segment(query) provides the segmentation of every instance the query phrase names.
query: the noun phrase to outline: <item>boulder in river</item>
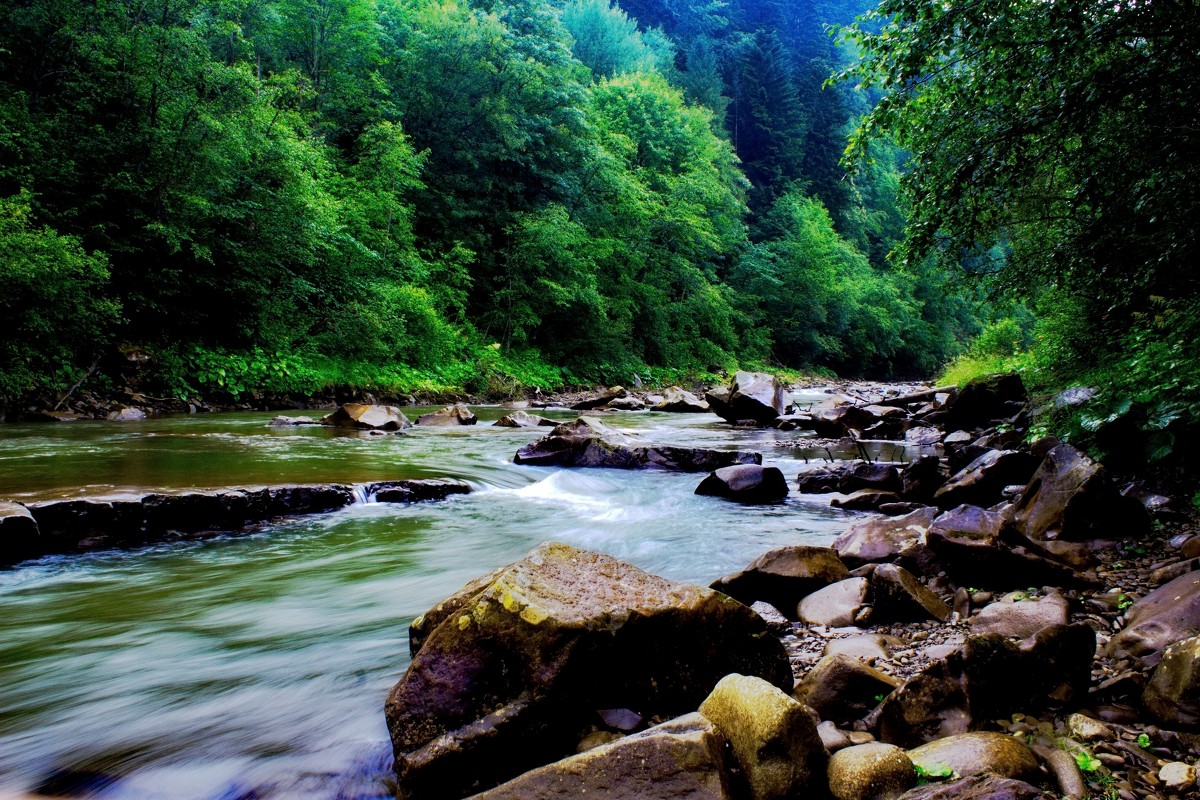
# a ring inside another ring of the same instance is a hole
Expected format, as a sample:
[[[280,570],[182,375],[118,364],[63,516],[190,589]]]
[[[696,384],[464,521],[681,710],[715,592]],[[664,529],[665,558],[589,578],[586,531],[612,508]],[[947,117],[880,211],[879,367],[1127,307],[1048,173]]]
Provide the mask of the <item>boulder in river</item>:
[[[666,412],[681,413],[706,413],[710,411],[709,405],[695,395],[677,386],[672,386],[664,391],[662,400],[654,406],[653,410]]]
[[[465,482],[447,479],[408,479],[368,484],[365,488],[366,494],[374,497],[378,502],[407,503],[445,499],[452,495],[471,493],[471,486]]]
[[[784,500],[789,492],[787,482],[782,472],[776,467],[765,467],[754,464],[740,464],[732,466],[724,467],[714,471],[697,486],[694,494],[721,497],[748,504],[775,503]]]
[[[722,677],[732,672],[758,676],[790,692],[793,675],[784,649],[757,614],[735,600],[713,590],[664,580],[608,556],[550,542],[535,549],[529,556],[460,592],[436,614],[440,621],[424,638],[402,680],[390,691],[385,711],[395,755],[396,770],[403,791],[434,791],[446,797],[459,797],[570,754],[599,709],[631,708],[646,716],[672,716],[694,710]]]
[[[553,420],[526,412],[522,410],[516,410],[502,417],[493,424],[498,427],[519,428],[554,427],[560,424]]]
[[[574,421],[558,425],[545,437],[525,445],[516,454],[515,463],[536,466],[571,466],[624,468],[631,469],[646,468],[688,472],[708,471],[737,464],[760,464],[762,456],[758,453],[646,444],[639,444],[637,440],[610,427],[592,417],[582,417]]]
[[[421,415],[417,418],[417,425],[427,427],[447,427],[473,425],[477,424],[478,418],[463,402],[443,407],[437,411]]]
[[[625,388],[621,386],[614,386],[595,394],[576,403],[570,406],[571,410],[584,411],[598,409],[608,405],[611,402],[618,399],[630,397],[629,391]]]
[[[346,403],[335,411],[321,418],[320,423],[328,426],[366,430],[394,431],[410,428],[412,424],[398,407],[392,406]]]
[[[727,421],[735,423],[750,420],[761,426],[771,426],[778,417],[784,414],[788,405],[788,394],[784,385],[778,378],[770,374],[738,371],[727,389],[709,391],[705,397],[712,411]]]
[[[0,566],[15,563],[30,557],[38,553],[40,534],[38,526],[30,510],[22,504],[0,501]]]
[[[717,580],[710,587],[749,605],[756,601],[763,601],[794,617],[798,602],[813,592],[849,577],[846,567],[831,548],[796,545],[773,549],[763,554],[741,570]]]

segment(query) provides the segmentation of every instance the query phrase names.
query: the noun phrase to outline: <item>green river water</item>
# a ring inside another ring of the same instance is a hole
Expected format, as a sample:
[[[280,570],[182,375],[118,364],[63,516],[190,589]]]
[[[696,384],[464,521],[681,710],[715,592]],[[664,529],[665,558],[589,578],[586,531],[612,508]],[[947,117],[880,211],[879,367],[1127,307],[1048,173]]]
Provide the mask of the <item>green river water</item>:
[[[702,475],[596,469],[566,470],[513,465],[514,451],[545,432],[491,428],[504,409],[482,407],[478,427],[413,430],[409,435],[381,437],[315,428],[269,429],[270,413],[229,413],[122,423],[0,426],[0,499],[95,494],[116,488],[203,487],[295,482],[353,482],[414,477],[455,477],[472,483],[474,494],[412,506],[361,502],[337,512],[275,523],[249,534],[33,561],[0,573],[0,797],[54,785],[81,784],[77,796],[133,798],[369,798],[386,796],[390,754],[382,710],[385,695],[408,665],[408,622],[471,579],[522,556],[541,541],[556,540],[609,553],[666,577],[705,584],[782,544],[827,544],[847,526],[849,516],[827,507],[827,498],[793,496],[780,506],[748,507],[692,494]],[[798,433],[734,430],[709,415],[630,413],[605,420],[649,441],[760,451],[792,479],[812,456]]]

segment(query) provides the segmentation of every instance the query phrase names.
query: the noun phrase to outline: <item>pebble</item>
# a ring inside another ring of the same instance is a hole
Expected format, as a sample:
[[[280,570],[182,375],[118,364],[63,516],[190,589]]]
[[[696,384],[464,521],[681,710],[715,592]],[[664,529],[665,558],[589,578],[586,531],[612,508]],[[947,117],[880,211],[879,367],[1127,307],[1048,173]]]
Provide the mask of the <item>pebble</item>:
[[[875,741],[875,737],[870,733],[863,731],[852,731],[846,733],[852,745],[860,745]]]

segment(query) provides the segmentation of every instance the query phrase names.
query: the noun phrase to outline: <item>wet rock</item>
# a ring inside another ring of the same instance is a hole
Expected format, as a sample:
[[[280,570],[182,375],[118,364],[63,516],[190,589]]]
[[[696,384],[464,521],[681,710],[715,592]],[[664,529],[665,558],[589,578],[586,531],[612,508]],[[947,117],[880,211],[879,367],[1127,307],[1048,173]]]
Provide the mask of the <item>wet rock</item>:
[[[428,427],[446,427],[478,424],[478,417],[462,402],[441,408],[437,411],[421,415],[417,418],[417,425]]]
[[[848,566],[858,566],[868,563],[892,562],[898,559],[915,557],[917,547],[924,547],[924,537],[939,512],[936,508],[926,507],[900,517],[869,517],[855,522],[835,540],[833,547]]]
[[[870,581],[873,610],[871,618],[872,624],[884,624],[892,622],[917,622],[931,619],[944,622],[950,618],[951,610],[948,605],[927,588],[910,572],[894,564],[882,564],[873,571]]]
[[[677,386],[672,386],[664,391],[662,400],[653,407],[656,411],[679,413],[706,413],[710,411],[708,404],[693,394]]]
[[[932,503],[932,499],[937,490],[944,484],[947,479],[942,469],[941,461],[935,455],[927,454],[916,458],[901,470],[901,495],[907,499],[921,502],[928,505]]]
[[[368,495],[374,495],[377,502],[402,503],[441,500],[453,495],[470,493],[472,490],[470,485],[462,481],[443,479],[409,479],[368,484],[365,488]]]
[[[860,489],[844,497],[834,498],[829,502],[832,507],[850,511],[878,511],[882,506],[900,502],[900,497],[893,492],[868,489]]]
[[[706,393],[706,399],[712,411],[727,421],[735,423],[745,420],[753,420],[757,425],[768,426],[774,423],[775,419],[785,413],[788,402],[788,395],[784,386],[775,376],[764,373],[754,373],[738,371],[726,392],[717,390]]]
[[[820,494],[836,492],[844,474],[845,467],[822,466],[799,473],[797,477],[797,488],[800,493],[813,494]]]
[[[1135,497],[1123,497],[1102,466],[1066,443],[1051,448],[1013,509],[1013,523],[1020,532],[1032,539],[1062,539],[1072,541],[1140,536],[1150,530],[1150,516],[1144,507]]]
[[[1038,762],[1028,747],[1013,736],[992,732],[968,732],[936,740],[909,751],[908,756],[914,764],[928,772],[933,772],[947,767],[961,778],[986,773],[1006,778],[1021,779],[1035,778],[1038,773]]]
[[[779,430],[788,431],[801,429],[808,430],[813,429],[813,418],[811,414],[803,413],[781,415],[776,420],[773,427]]]
[[[970,430],[989,427],[994,422],[1007,419],[1017,414],[1028,401],[1028,395],[1020,376],[1014,373],[989,376],[967,383],[947,405],[944,426],[947,431]]]
[[[944,783],[936,783],[914,789],[901,796],[901,800],[1044,800],[1045,796],[1042,790],[1023,781],[993,776],[976,776]]]
[[[913,762],[902,749],[888,744],[873,742],[839,750],[830,760],[828,771],[829,788],[835,800],[893,800],[915,785],[917,776]]]
[[[855,618],[865,604],[869,587],[869,580],[865,578],[849,578],[830,585],[811,594],[800,601],[797,611],[800,620],[811,625],[823,625],[829,627],[846,627],[854,624]]]
[[[1172,643],[1200,635],[1200,571],[1185,574],[1161,586],[1135,603],[1127,610],[1125,627],[1110,640],[1106,652],[1115,659],[1136,658],[1149,667],[1158,664],[1166,647]]]
[[[286,416],[280,415],[275,417],[268,423],[268,427],[295,427],[307,425],[315,425],[321,423],[308,416]]]
[[[879,704],[881,696],[889,694],[900,685],[900,681],[848,655],[836,654],[823,657],[805,676],[792,692],[793,699],[812,708],[824,719],[844,725],[860,719]]]
[[[1011,484],[1026,484],[1039,465],[1039,458],[1027,452],[1014,450],[990,450],[972,462],[965,468],[951,477],[934,495],[934,503],[945,510],[961,505],[989,506],[1001,500],[1004,487]]]
[[[28,508],[18,503],[0,501],[0,566],[13,564],[38,554],[41,548],[40,539],[41,535],[34,517]]]
[[[321,418],[320,424],[329,426],[367,430],[379,430],[392,431],[410,428],[412,424],[398,407],[389,406],[346,403],[335,411]]]
[[[1068,602],[1057,591],[1040,597],[1032,598],[1025,592],[1013,592],[984,608],[970,620],[971,630],[976,633],[996,633],[1002,636],[1024,638],[1046,627],[1053,625],[1067,625],[1069,618]]]
[[[831,548],[798,545],[773,549],[757,558],[743,569],[711,583],[711,588],[724,593],[747,605],[757,601],[764,601],[785,612],[796,613],[797,604],[811,593],[847,578],[848,570]]]
[[[641,445],[633,438],[617,431],[594,418],[582,417],[574,421],[558,425],[545,437],[522,447],[516,454],[515,463],[537,466],[570,466],[624,468],[628,469],[651,468],[688,472],[710,471],[736,464],[761,464],[761,455],[757,453],[728,451],[660,445]]]
[[[615,386],[572,405],[570,408],[577,411],[584,411],[596,409],[606,406],[613,401],[622,398],[629,397],[630,393],[623,387],[619,386]]]
[[[522,410],[517,410],[502,417],[494,423],[494,426],[516,428],[553,427],[557,425],[556,421],[543,417],[530,414]]]
[[[605,408],[609,410],[622,411],[635,411],[644,410],[646,406],[645,401],[638,397],[630,395],[625,397],[616,398],[609,401]]]
[[[1161,722],[1171,728],[1195,728],[1200,725],[1200,637],[1194,636],[1170,645],[1164,650],[1162,660],[1155,669],[1143,695],[1143,704]]]
[[[767,467],[751,464],[740,464],[718,469],[705,478],[696,488],[695,494],[700,495],[721,497],[744,503],[774,503],[785,499],[788,493],[788,485],[783,473],[776,467]]]
[[[730,674],[722,679],[700,706],[700,713],[712,721],[727,739],[744,776],[751,800],[782,800],[824,788],[827,755],[816,729],[816,722],[805,708],[772,684],[758,677]]]
[[[732,800],[724,765],[724,739],[709,720],[696,712],[656,726],[640,733],[589,749],[578,754],[528,772],[488,791],[473,796],[473,800],[556,800],[567,797],[597,797],[609,800],[642,800],[650,795],[685,800]]]
[[[108,413],[107,419],[111,421],[137,421],[144,420],[148,417],[146,412],[143,408],[128,406],[122,406]]]
[[[864,489],[897,493],[901,491],[902,485],[899,470],[894,466],[886,464],[860,462],[849,467],[843,471],[836,490],[846,495]]]
[[[751,609],[713,590],[668,581],[604,555],[549,542],[485,581],[473,582],[474,595],[460,592],[438,616],[441,621],[424,637],[403,679],[391,690],[385,708],[402,792],[436,791],[447,796],[463,796],[475,778],[489,785],[567,755],[590,725],[596,708],[632,708],[647,716],[674,716],[696,708],[721,677],[733,672],[760,676],[779,688],[792,689],[791,668],[781,645]]]

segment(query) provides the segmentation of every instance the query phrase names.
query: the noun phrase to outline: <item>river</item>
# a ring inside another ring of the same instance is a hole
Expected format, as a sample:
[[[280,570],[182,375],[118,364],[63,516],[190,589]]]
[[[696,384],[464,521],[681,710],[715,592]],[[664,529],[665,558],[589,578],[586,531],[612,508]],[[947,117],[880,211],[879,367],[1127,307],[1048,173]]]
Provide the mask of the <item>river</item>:
[[[476,576],[515,560],[546,539],[603,551],[670,579],[706,583],[783,544],[827,544],[847,526],[848,515],[828,508],[827,499],[794,496],[777,506],[747,507],[691,493],[702,476],[651,471],[566,470],[513,465],[512,456],[522,444],[547,432],[491,427],[505,409],[477,406],[478,427],[415,429],[405,436],[377,436],[316,428],[268,429],[269,413],[227,413],[120,423],[7,425],[0,428],[0,497],[17,499],[88,494],[127,488],[199,487],[298,482],[353,482],[418,477],[454,477],[473,484],[473,494],[411,506],[363,502],[329,514],[277,522],[248,534],[32,561],[0,573],[0,795],[42,788],[108,798],[386,798],[390,753],[382,710],[384,697],[408,664],[407,626],[413,618]],[[649,441],[759,451],[791,479],[815,455],[797,432],[732,429],[713,416],[646,413],[611,415],[605,421]]]

